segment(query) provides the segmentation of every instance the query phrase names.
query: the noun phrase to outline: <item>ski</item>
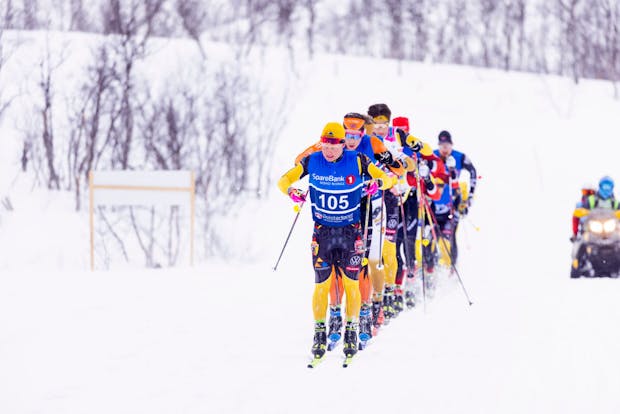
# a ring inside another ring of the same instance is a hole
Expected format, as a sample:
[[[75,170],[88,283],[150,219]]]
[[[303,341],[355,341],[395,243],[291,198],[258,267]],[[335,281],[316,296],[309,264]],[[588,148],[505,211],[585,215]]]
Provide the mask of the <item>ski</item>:
[[[342,366],[344,367],[342,368],[347,368],[351,363],[352,362],[355,355],[356,354],[352,355],[345,356],[345,359]]]
[[[310,363],[308,363],[307,367],[312,369],[313,368],[317,367],[325,358],[326,354],[323,354],[323,355],[319,357],[315,356],[312,359]]]

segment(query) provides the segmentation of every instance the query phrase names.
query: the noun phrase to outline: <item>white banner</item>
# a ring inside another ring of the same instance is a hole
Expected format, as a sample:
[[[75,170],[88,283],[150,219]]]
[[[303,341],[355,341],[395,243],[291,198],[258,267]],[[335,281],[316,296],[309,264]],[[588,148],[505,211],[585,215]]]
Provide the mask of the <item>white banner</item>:
[[[194,248],[195,194],[194,175],[192,171],[177,170],[173,171],[164,170],[158,171],[91,171],[89,178],[90,201],[89,205],[91,270],[95,269],[94,244],[94,216],[95,206],[110,205],[120,206],[137,205],[147,206],[158,205],[170,206],[175,205],[189,208],[190,220],[190,264],[193,264]]]

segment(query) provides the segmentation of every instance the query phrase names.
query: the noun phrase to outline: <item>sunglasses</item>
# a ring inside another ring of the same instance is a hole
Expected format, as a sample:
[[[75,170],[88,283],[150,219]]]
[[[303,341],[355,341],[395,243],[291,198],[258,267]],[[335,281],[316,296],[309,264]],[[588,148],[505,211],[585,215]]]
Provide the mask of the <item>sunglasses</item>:
[[[353,139],[357,140],[361,139],[362,135],[363,135],[361,131],[353,130],[346,130],[345,138],[348,139]]]
[[[320,141],[323,143],[332,144],[334,145],[339,144],[343,144],[344,142],[344,140],[340,138],[328,137],[321,137]]]

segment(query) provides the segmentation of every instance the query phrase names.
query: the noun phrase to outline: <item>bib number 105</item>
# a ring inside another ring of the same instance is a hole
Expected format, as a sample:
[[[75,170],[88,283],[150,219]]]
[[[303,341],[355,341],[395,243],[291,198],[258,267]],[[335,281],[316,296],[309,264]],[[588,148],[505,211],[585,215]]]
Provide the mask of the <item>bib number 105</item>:
[[[335,209],[345,210],[349,208],[348,195],[339,195],[341,196],[320,194],[318,197],[319,203],[321,204],[321,208],[325,209],[326,208],[330,210],[337,210]]]

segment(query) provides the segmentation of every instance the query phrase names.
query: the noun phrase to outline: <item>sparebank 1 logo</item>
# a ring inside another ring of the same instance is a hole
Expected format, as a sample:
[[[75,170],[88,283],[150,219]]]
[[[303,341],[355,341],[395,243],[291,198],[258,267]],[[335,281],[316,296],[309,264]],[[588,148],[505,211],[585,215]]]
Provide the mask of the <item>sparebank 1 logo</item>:
[[[351,185],[354,184],[355,180],[355,179],[354,175],[350,175],[346,177],[345,181],[347,185]]]

